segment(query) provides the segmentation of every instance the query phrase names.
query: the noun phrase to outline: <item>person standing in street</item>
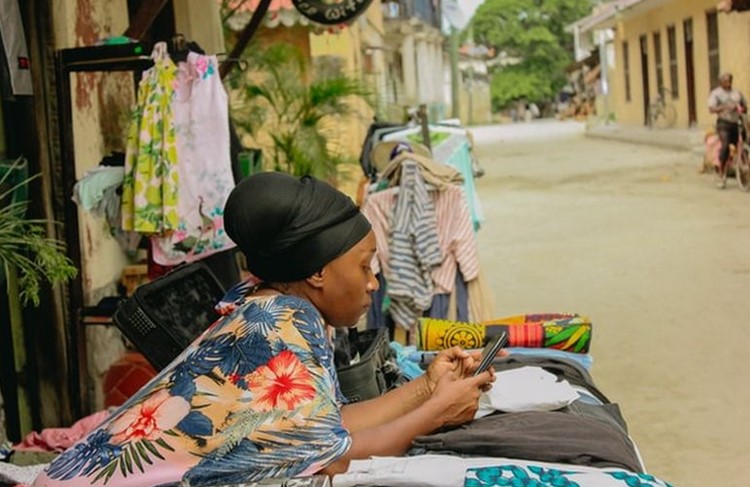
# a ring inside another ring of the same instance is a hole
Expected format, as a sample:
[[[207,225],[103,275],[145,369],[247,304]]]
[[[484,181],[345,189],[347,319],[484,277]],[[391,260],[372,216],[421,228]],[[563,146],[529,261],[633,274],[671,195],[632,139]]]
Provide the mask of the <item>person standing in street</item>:
[[[721,188],[725,187],[726,173],[726,166],[730,153],[730,145],[738,142],[738,123],[741,112],[745,112],[747,108],[747,103],[743,94],[732,87],[733,79],[732,73],[724,73],[719,78],[719,86],[710,93],[708,103],[710,113],[717,115],[716,130],[722,143],[719,158],[720,164],[718,170],[721,177],[718,186]]]

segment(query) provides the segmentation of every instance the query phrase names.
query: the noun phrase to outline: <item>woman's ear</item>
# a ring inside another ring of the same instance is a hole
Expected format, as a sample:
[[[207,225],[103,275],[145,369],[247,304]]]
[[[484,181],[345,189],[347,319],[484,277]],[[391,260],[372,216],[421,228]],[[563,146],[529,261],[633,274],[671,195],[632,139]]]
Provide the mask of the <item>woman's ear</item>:
[[[323,288],[324,283],[325,279],[325,267],[311,276],[306,279],[306,282],[315,289],[319,289]]]

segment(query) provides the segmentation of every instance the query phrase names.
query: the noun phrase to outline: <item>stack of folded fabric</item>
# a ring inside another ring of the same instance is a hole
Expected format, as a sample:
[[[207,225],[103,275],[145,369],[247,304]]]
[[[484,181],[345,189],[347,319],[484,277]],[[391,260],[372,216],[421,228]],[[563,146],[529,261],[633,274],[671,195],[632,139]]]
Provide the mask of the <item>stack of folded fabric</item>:
[[[435,351],[449,348],[457,345],[467,349],[481,348],[487,340],[503,331],[508,333],[509,347],[546,348],[585,354],[589,351],[592,334],[592,323],[587,317],[576,314],[548,313],[546,314],[530,314],[514,316],[478,323],[470,323],[430,318],[420,318],[420,348],[425,351]]]

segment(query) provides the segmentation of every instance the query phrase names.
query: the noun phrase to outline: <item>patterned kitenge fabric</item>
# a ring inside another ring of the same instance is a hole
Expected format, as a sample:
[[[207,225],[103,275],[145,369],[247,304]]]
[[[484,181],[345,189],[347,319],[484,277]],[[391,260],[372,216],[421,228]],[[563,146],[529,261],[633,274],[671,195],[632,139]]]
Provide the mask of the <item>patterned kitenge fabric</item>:
[[[342,424],[340,406],[344,401],[335,371],[331,344],[326,338],[325,325],[318,311],[307,301],[295,297],[281,296],[247,298],[213,325],[164,370],[79,443],[55,459],[32,486],[76,486],[89,485],[114,487],[172,485],[186,479],[191,486],[226,484],[314,474],[344,454],[352,443],[349,434]]]
[[[557,313],[529,314],[496,319],[481,323],[470,323],[431,318],[420,318],[419,328],[420,334],[420,343],[422,350],[433,351],[459,346],[470,349],[481,348],[487,339],[504,331],[508,333],[508,347],[514,347],[555,349],[563,351],[584,354],[589,353],[593,326],[590,320],[585,316]]]

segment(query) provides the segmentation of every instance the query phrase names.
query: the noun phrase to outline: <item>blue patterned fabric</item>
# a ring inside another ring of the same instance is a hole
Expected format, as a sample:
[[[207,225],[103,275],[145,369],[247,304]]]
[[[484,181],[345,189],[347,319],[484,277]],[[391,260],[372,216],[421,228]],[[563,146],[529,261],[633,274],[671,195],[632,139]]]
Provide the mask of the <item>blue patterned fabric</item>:
[[[187,480],[192,487],[256,481],[270,478],[301,476],[314,474],[343,455],[351,445],[351,438],[342,423],[340,408],[343,398],[334,366],[333,353],[321,315],[309,302],[295,297],[279,295],[247,298],[214,324],[176,359],[84,439],[55,459],[32,486],[38,487],[95,485],[113,487],[132,487],[172,484]]]
[[[501,486],[524,487],[665,487],[672,487],[669,483],[647,474],[637,474],[623,470],[614,471],[610,470],[593,470],[581,471],[573,467],[569,469],[560,469],[531,465],[526,466],[511,464],[468,469],[465,478],[464,487],[490,487]]]

